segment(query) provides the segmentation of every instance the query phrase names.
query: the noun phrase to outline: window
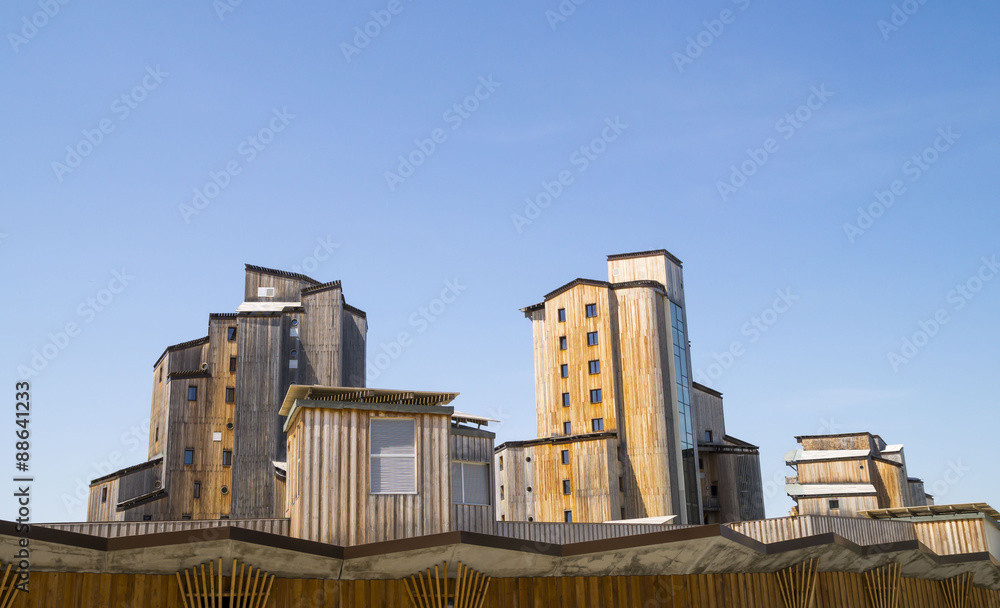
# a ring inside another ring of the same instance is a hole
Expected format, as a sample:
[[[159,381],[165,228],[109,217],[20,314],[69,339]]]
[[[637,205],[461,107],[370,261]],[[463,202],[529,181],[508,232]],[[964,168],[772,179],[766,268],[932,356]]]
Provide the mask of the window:
[[[275,287],[258,287],[257,291],[258,297],[262,297],[271,298],[275,297]]]
[[[568,393],[562,393],[562,403],[563,407],[569,407],[570,405],[570,394]]]
[[[561,453],[561,461],[563,465],[568,465],[570,462],[569,451],[567,450],[562,450]]]
[[[102,488],[101,496],[101,500],[102,504],[107,502],[108,492],[108,487],[106,486]]]
[[[158,430],[159,432],[158,425],[156,428],[155,426],[154,442],[158,442],[159,436],[158,438],[159,433]]]
[[[370,493],[375,494],[413,494],[417,493],[416,482],[416,465],[415,420],[407,418],[375,418],[370,421]]]
[[[592,360],[588,362],[589,373],[592,375],[600,373],[600,364],[599,360]]]
[[[592,419],[592,431],[596,432],[604,430],[603,418],[599,418],[595,419]]]
[[[622,508],[620,510],[620,519],[625,520],[626,518],[625,510],[626,509]]]
[[[592,318],[597,316],[597,307],[596,303],[592,304],[587,304],[585,308],[585,316],[588,318]]]
[[[699,458],[699,469],[702,470],[704,469],[704,462],[702,458]]]
[[[200,498],[201,492],[201,483],[199,482],[194,482],[193,487],[193,498],[198,499]]]
[[[226,514],[222,515],[220,515],[220,519],[222,519],[226,520],[230,519],[230,515]]]
[[[562,336],[559,338],[560,350],[567,350],[568,346],[568,344],[566,336]]]
[[[184,450],[184,465],[193,465],[194,452],[194,448],[189,448]]]
[[[152,520],[152,516],[150,515],[143,515],[142,521],[150,521]]]
[[[624,492],[624,486],[623,477],[620,476],[618,480],[619,482],[619,490],[622,492]]]
[[[197,386],[189,386],[188,389],[188,398],[187,396],[188,401],[197,401]]]
[[[489,466],[484,463],[452,462],[452,501],[457,504],[480,505],[489,505]]]
[[[504,487],[502,484],[500,487],[500,499],[503,500],[505,499]]]
[[[222,455],[222,466],[232,466],[232,450],[223,450]]]
[[[598,339],[598,332],[594,331],[595,332],[587,332],[587,340],[588,346],[594,346],[599,344]]]
[[[187,521],[185,520],[190,520],[192,519],[192,515],[190,514],[183,514],[181,519]]]
[[[716,485],[711,485],[710,488],[710,494],[713,498],[718,496],[718,486]]]
[[[231,387],[227,387],[225,394],[225,403],[235,403],[235,388]]]
[[[572,511],[571,510],[568,510],[564,511],[564,521],[568,523],[572,523],[573,521]]]
[[[235,327],[228,327],[228,332],[227,337],[228,341],[235,341],[236,339],[237,332],[237,328]]]
[[[711,430],[706,430],[705,433],[705,438],[706,442],[712,442],[713,438]]]
[[[571,422],[567,421],[565,422],[564,423],[564,434],[569,436],[572,432],[571,427]]]
[[[503,470],[504,468],[503,460],[503,456],[500,456],[499,459],[499,470]]]
[[[234,374],[237,370],[237,357],[230,357],[229,364],[229,371]]]
[[[839,509],[839,500],[829,500],[829,508],[832,510]]]
[[[566,316],[565,309],[562,308],[557,311],[558,322],[565,322],[566,320]]]
[[[567,378],[568,376],[568,365],[563,363],[560,367],[560,373],[562,378]]]
[[[622,459],[622,454],[621,447],[617,447],[616,449],[617,459],[619,461],[623,460]]]
[[[294,326],[298,326],[299,321],[297,319],[293,319],[291,320],[291,324],[294,328]]]
[[[602,402],[602,389],[591,389],[590,392],[590,400],[592,404],[597,404]]]
[[[571,494],[571,481],[567,479],[563,480],[562,479],[562,483],[563,493],[564,495],[568,495]]]

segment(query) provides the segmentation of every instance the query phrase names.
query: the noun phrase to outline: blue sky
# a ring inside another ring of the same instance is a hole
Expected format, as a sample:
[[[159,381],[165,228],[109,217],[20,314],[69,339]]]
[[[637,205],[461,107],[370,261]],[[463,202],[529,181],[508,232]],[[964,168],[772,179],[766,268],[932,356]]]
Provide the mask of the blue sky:
[[[369,313],[369,362],[403,330],[415,336],[370,386],[461,391],[458,408],[502,418],[497,441],[535,436],[530,325],[517,310],[576,277],[606,279],[606,254],[665,247],[684,261],[694,371],[725,395],[728,433],[760,445],[768,517],[782,516],[792,504],[775,481],[792,472],[781,461],[799,434],[869,430],[906,447],[909,473],[923,478],[940,503],[1000,502],[995,470],[998,379],[998,254],[996,191],[999,5],[983,2],[767,3],[751,0],[680,3],[548,2],[438,5],[413,0],[282,5],[262,2],[58,3],[13,0],[0,7],[2,106],[0,262],[6,280],[0,372],[11,412],[19,369],[45,350],[54,355],[32,379],[32,453],[36,521],[83,520],[86,510],[73,494],[99,472],[144,461],[152,365],[166,346],[205,335],[208,312],[231,312],[241,302],[244,263],[299,270],[322,281],[342,279],[347,300]],[[466,288],[421,332],[410,317],[438,297],[448,280]],[[14,474],[13,414],[2,449]],[[779,289],[798,299],[781,314],[772,308]],[[12,499],[0,502],[0,518],[15,516]]]

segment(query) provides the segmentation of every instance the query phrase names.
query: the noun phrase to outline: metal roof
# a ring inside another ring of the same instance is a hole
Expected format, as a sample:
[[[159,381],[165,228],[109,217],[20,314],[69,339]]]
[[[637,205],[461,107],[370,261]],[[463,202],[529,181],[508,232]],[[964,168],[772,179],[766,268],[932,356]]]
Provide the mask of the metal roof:
[[[829,460],[850,459],[864,458],[870,456],[870,450],[858,449],[853,450],[793,450],[785,454],[785,459],[786,463],[792,463]]]
[[[267,302],[243,302],[237,307],[236,312],[280,312],[287,308],[292,308],[301,307],[301,302],[282,302],[271,301]]]
[[[797,497],[834,496],[867,495],[872,495],[876,494],[876,490],[873,485],[869,484],[786,484],[785,489],[788,496]]]
[[[494,422],[499,423],[499,420],[498,420],[457,411],[452,412],[452,420],[459,422],[470,422],[475,424],[488,426],[490,422]]]
[[[952,505],[932,505],[912,507],[906,507],[861,511],[860,515],[873,519],[911,518],[918,517],[926,517],[948,515],[975,514],[984,514],[995,520],[1000,521],[1000,512],[994,509],[987,503],[965,503]]]
[[[287,416],[291,410],[296,400],[305,399],[324,401],[395,404],[404,405],[446,405],[455,399],[460,393],[450,393],[385,389],[375,389],[359,387],[334,387],[311,385],[293,385],[289,387],[278,415]]]

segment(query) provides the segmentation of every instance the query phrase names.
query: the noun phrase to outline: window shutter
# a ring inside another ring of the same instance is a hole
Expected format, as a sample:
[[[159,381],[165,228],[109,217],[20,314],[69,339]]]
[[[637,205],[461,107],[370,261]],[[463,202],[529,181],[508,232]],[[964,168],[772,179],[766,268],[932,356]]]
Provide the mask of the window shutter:
[[[370,464],[371,494],[382,494],[416,493],[416,478],[415,421],[411,419],[373,418],[370,424]]]

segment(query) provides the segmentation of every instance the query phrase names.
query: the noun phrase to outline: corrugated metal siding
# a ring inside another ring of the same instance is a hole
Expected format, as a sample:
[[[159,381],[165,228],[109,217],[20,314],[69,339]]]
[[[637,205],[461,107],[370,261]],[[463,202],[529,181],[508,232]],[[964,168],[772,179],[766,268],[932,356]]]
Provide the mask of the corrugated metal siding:
[[[551,544],[568,544],[658,532],[693,527],[685,525],[625,524],[579,523],[496,522],[498,536]]]
[[[36,524],[41,527],[108,538],[204,529],[230,526],[286,536],[289,534],[289,519],[231,519],[229,520],[153,521],[134,522],[66,523]]]
[[[739,533],[764,543],[771,543],[801,538],[828,533],[835,533],[861,546],[913,540],[917,540],[917,535],[912,522],[841,517],[830,517],[800,516],[752,521],[736,522],[725,525]]]

